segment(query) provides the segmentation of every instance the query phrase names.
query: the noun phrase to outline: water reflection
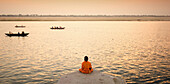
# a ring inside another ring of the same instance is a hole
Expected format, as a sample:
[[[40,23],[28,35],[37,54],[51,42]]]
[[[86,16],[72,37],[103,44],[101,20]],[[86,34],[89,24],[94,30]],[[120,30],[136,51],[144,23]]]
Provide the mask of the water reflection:
[[[93,68],[100,71],[114,76],[118,76],[123,78],[129,83],[170,83],[168,79],[170,74],[169,75],[170,68],[169,64],[170,52],[169,54],[170,45],[169,40],[170,22],[114,22],[110,21],[102,22],[96,22],[80,21],[72,22],[66,21],[68,22],[0,22],[0,71],[0,83],[16,83],[20,82],[25,83],[56,83],[60,76],[68,73],[73,72],[79,69],[84,56],[88,55],[90,61],[91,61]],[[21,31],[23,30],[30,33],[28,37],[6,37],[3,32],[8,32],[9,30],[15,32]],[[50,30],[51,25],[62,25],[66,27],[64,30],[56,31]],[[13,27],[18,24],[22,24],[28,26],[23,29],[17,29]]]

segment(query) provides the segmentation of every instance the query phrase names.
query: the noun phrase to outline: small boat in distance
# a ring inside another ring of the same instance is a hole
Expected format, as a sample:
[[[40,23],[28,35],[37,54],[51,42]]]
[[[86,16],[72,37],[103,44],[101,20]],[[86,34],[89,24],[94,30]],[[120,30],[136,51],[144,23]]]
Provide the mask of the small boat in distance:
[[[49,29],[65,29],[65,27],[52,27]]]
[[[27,26],[19,25],[21,26],[17,25],[14,27],[25,27]]]
[[[18,33],[14,33],[11,32],[7,33],[4,34],[11,37],[12,36],[22,36],[23,37],[28,35],[30,33],[25,33],[23,31],[20,35],[19,31]]]

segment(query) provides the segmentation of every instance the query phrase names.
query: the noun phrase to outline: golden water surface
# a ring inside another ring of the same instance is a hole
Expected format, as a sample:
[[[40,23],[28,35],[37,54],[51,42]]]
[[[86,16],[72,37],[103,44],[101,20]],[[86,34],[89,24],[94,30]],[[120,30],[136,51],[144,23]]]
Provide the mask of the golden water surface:
[[[4,22],[0,22],[0,83],[4,84],[7,83],[26,83],[30,84],[35,83],[56,83],[62,75],[77,71],[80,67],[84,57],[86,54],[89,58],[89,60],[92,64],[93,69],[98,70],[105,73],[113,76],[117,76],[125,79],[129,83],[170,83],[170,59],[170,22],[159,21],[155,22],[149,21],[140,22],[134,21],[76,21],[40,21],[42,22],[34,21],[12,21],[10,22],[6,21]],[[23,31],[31,33],[26,37],[7,37],[4,33],[9,31],[14,32],[19,32]],[[63,30],[51,30],[50,27],[52,26],[62,26],[67,27]],[[14,25],[25,25],[25,28],[15,28]]]

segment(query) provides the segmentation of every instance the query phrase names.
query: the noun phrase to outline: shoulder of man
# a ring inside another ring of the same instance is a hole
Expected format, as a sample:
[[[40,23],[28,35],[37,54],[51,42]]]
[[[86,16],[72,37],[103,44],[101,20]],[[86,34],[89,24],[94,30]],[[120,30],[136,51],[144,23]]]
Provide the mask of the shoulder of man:
[[[87,62],[91,64],[91,62],[87,61]]]

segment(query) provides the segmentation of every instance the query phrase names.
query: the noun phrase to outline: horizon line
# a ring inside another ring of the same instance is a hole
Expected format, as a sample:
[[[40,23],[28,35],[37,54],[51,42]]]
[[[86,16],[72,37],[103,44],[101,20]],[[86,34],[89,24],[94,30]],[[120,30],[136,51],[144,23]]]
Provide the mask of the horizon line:
[[[55,14],[57,15],[45,14],[0,14],[0,17],[132,17],[130,16],[137,17],[145,17],[143,16],[148,17],[170,17],[170,15],[150,15],[152,14],[144,15],[127,15],[129,14],[125,15],[96,15],[98,14],[92,15],[93,14],[86,15],[88,14],[82,15],[76,15],[78,14],[72,15],[73,14],[67,15],[62,14],[64,15]]]

